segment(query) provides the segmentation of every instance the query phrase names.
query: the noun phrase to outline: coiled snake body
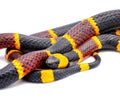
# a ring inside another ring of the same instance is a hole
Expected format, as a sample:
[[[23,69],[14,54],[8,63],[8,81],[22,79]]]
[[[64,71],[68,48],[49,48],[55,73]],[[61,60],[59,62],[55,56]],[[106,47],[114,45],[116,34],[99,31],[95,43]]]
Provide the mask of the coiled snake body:
[[[113,10],[111,11],[105,12],[91,17],[84,20],[80,22],[75,23],[72,28],[71,28],[56,42],[55,38],[40,38],[31,36],[27,36],[20,34],[1,34],[0,37],[0,48],[12,48],[24,51],[24,49],[29,50],[29,49],[38,50],[23,55],[19,57],[11,62],[5,67],[0,71],[0,88],[2,88],[6,87],[19,79],[23,78],[24,77],[31,72],[41,67],[43,63],[47,60],[49,56],[54,56],[54,53],[61,53],[74,52],[76,58],[78,59],[79,56],[80,61],[94,53],[96,50],[109,48],[115,50],[117,49],[119,52],[120,41],[120,37],[118,36],[113,35],[109,34],[105,34],[104,33],[120,28],[120,10]],[[64,77],[72,74],[81,70],[85,70],[91,68],[93,68],[96,64],[96,66],[99,64],[100,60],[99,56],[96,54],[94,54],[95,59],[96,57],[95,65],[93,65],[94,63],[85,64],[81,65],[79,63],[74,66],[68,67],[69,68],[51,70],[45,71],[41,71],[42,81],[43,82],[50,82]],[[40,79],[34,82],[41,82],[39,72],[37,72],[34,75],[38,76]],[[64,68],[64,64],[62,65],[58,65],[54,67]],[[50,79],[46,79],[42,77],[45,75],[48,75]],[[103,33],[105,35],[99,35]],[[55,55],[56,57],[61,55]],[[25,78],[29,78],[29,76]],[[97,37],[98,34],[99,36]],[[63,74],[58,74],[61,73]]]

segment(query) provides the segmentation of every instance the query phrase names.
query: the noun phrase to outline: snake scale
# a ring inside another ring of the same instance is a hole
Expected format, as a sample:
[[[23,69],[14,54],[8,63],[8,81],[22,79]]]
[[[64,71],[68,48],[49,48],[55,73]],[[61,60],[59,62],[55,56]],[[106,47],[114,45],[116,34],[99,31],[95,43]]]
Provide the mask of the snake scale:
[[[40,34],[39,33],[35,35],[31,36],[27,36],[22,34],[14,33],[8,33],[0,34],[0,48],[8,48],[20,50],[22,52],[17,52],[18,54],[15,53],[11,60],[13,60],[6,66],[2,69],[0,71],[0,88],[5,88],[19,79],[21,79],[24,77],[25,80],[33,82],[50,82],[58,80],[78,72],[94,68],[95,67],[99,64],[101,60],[96,51],[101,50],[108,50],[108,49],[120,51],[120,36],[117,36],[113,34],[108,34],[111,32],[119,28],[120,28],[120,10],[111,10],[113,11],[109,11],[98,14],[83,20],[79,22],[74,23],[67,26],[65,30],[65,27],[62,34],[60,30],[51,30],[45,31]],[[92,55],[93,55],[95,59],[95,61],[91,63],[86,63],[80,64],[82,60]],[[57,69],[40,69],[45,63],[50,67],[55,68],[59,68]],[[75,64],[76,65],[68,66],[69,61],[76,61],[74,60],[80,60]],[[20,54],[26,50],[28,50],[28,53],[26,52],[24,55]],[[13,55],[9,55],[6,57],[10,58]],[[63,58],[65,62],[60,62]],[[57,35],[62,36],[58,38],[57,39]],[[8,49],[8,54],[9,54],[9,50]],[[56,58],[57,60],[57,65],[56,62]],[[31,52],[29,52],[30,49]]]

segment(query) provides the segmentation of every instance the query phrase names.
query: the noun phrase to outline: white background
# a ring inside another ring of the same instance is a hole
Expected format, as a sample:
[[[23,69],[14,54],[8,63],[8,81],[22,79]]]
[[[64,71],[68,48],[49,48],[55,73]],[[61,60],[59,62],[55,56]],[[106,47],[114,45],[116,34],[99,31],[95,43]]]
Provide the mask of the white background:
[[[115,52],[101,52],[100,55],[102,59],[102,63],[96,68],[92,70],[81,73],[76,74],[62,80],[53,83],[45,84],[36,84],[28,83],[23,81],[19,81],[13,85],[4,90],[0,90],[0,106],[24,106],[22,105],[31,106],[87,106],[101,106],[105,105],[114,106],[120,106],[120,54]],[[105,1],[99,0],[0,0],[0,33],[7,32],[17,32],[25,34],[30,34],[38,32],[58,26],[63,25],[80,20],[104,11],[115,9],[120,9],[120,0],[103,0]],[[0,51],[0,68],[4,67],[7,63],[4,57],[5,51],[4,49]]]

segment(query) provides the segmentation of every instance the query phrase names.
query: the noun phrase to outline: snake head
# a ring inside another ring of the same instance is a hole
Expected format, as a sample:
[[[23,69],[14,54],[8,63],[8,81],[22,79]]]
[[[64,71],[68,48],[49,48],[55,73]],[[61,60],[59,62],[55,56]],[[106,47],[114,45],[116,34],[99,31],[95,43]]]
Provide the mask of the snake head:
[[[51,57],[50,55],[46,61],[47,66],[51,68],[64,68],[68,66],[69,62],[68,58],[62,54],[59,53],[55,53],[57,54],[53,54]]]

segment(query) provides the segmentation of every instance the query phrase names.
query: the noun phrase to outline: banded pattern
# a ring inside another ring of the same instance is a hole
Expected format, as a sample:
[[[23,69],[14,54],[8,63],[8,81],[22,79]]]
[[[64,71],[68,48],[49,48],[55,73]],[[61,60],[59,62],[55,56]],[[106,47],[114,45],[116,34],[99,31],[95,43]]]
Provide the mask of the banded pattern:
[[[97,57],[95,62],[89,63],[80,64],[80,62],[78,62],[78,65],[70,66],[68,68],[60,69],[38,69],[35,71],[31,73],[25,77],[23,78],[26,80],[31,82],[44,83],[51,82],[62,79],[63,78],[73,74],[77,72],[81,71],[81,72],[86,70],[91,69],[97,66],[100,62],[100,58],[97,53],[94,53],[96,50],[103,49],[105,50],[107,45],[110,45],[108,46],[107,47],[111,47],[109,48],[110,50],[112,45],[116,51],[119,45],[120,45],[119,40],[120,42],[120,37],[115,35],[110,35],[112,34],[106,35],[107,34],[103,35],[97,37],[95,36],[90,39],[87,41],[76,50],[72,51],[72,52],[76,53],[76,55],[73,55],[78,57],[76,58],[82,58],[79,56],[83,56],[81,57],[84,58],[89,55],[88,54],[92,55],[92,52],[93,54],[94,52],[93,56]],[[82,55],[77,54],[77,52],[78,54],[80,50],[82,54]],[[74,71],[74,68],[75,66],[75,70],[77,71]],[[76,68],[77,67],[79,66],[79,68]],[[69,51],[68,55],[70,53]],[[75,58],[73,57],[72,57],[73,59]],[[60,55],[62,55],[61,53]],[[71,56],[70,54],[69,56]],[[70,71],[67,71],[68,70]]]
[[[101,60],[97,53],[94,53],[93,56],[95,59],[95,61],[90,63],[86,63],[82,64],[78,63],[76,65],[68,67],[69,68],[61,69],[53,69],[55,70],[51,69],[38,69],[34,71],[31,73],[30,73],[25,77],[23,79],[30,82],[41,83],[46,83],[56,81],[62,79],[78,72],[81,72],[94,68],[100,64]]]
[[[38,52],[34,52],[28,53],[26,56],[26,54],[17,59],[13,60],[12,62],[13,64],[16,68],[19,75],[19,79],[23,78],[24,76],[33,70],[36,70],[34,69],[38,68],[42,65],[42,61],[43,62],[48,58],[49,54],[48,53],[43,51],[44,52],[39,51]],[[41,57],[42,54],[43,57]]]
[[[19,79],[25,76],[32,71],[40,67],[41,67],[42,63],[46,61],[47,58],[51,55],[55,53],[66,53],[72,51],[70,50],[74,50],[81,45],[87,40],[93,36],[94,36],[105,33],[109,31],[114,30],[120,28],[120,10],[113,10],[111,11],[105,12],[88,18],[84,20],[81,22],[79,22],[74,26],[67,31],[60,40],[53,44],[53,41],[49,38],[40,38],[31,36],[27,36],[20,34],[6,34],[6,36],[3,35],[5,34],[1,34],[0,38],[0,48],[13,48],[22,50],[30,50],[28,49],[38,50],[37,51],[26,54],[18,58],[11,63],[14,71],[17,75],[15,74],[16,75],[15,80],[13,80],[12,79],[12,83],[16,81],[16,79]],[[107,35],[101,36],[99,36],[96,41],[96,38],[91,40],[94,42],[98,42],[96,44],[97,48],[94,50],[100,49],[100,47],[103,49],[109,47],[109,46],[114,48],[118,50],[119,52],[119,44],[118,39],[119,41],[119,36]],[[8,68],[5,68],[5,70],[5,71],[0,74],[1,78],[1,82],[0,86],[2,87],[11,84],[11,80],[9,83],[9,81],[7,78],[3,78],[5,77],[7,73],[8,78],[10,78],[11,74],[13,74]],[[80,49],[83,54],[83,59],[88,53],[92,53],[84,50],[83,48]],[[85,69],[89,69],[88,64],[84,64],[86,65],[83,65],[79,68],[83,68],[82,70],[84,70],[84,68],[82,67],[85,67]],[[5,82],[6,79],[8,80],[4,85],[3,82]],[[53,35],[53,37],[57,37],[54,34]],[[49,34],[52,33],[54,33],[49,31]],[[102,46],[98,45],[101,43]],[[48,49],[44,50],[41,49],[44,49],[46,48]],[[10,65],[6,66],[6,67],[10,67],[8,66]],[[107,45],[107,46],[105,45],[106,43]],[[42,51],[40,51],[39,50],[43,50]],[[6,69],[7,69],[8,69],[7,72]]]
[[[32,36],[41,38],[39,39],[37,40],[36,41],[37,38],[30,37],[22,35],[23,34],[13,33],[5,33],[0,35],[1,39],[0,43],[2,44],[1,47],[4,48],[15,48],[19,50],[19,49],[23,51],[23,53],[26,48],[28,52],[29,50],[32,51],[35,49],[35,50],[39,50],[44,49],[52,45],[53,44],[55,44],[57,39],[55,39],[53,38],[59,37],[64,35],[67,31],[78,23],[80,22],[78,21],[79,22],[75,22],[70,24],[55,28],[51,29],[41,32],[30,35]],[[7,44],[5,45],[4,46],[4,41]],[[42,38],[44,38],[46,39],[41,39]],[[33,50],[30,49],[33,48]],[[36,44],[35,46],[33,45]],[[52,39],[49,39],[50,38]],[[39,47],[36,47],[37,46]]]
[[[30,82],[42,83],[46,83],[56,81],[64,78],[80,71],[80,72],[94,68],[98,65],[100,64],[101,60],[97,53],[95,52],[93,55],[93,56],[95,59],[95,61],[94,62],[81,64],[79,62],[76,64],[75,62],[75,64],[68,67],[69,68],[61,69],[54,69],[56,70],[50,69],[38,69],[34,71],[31,73],[30,73],[25,77],[23,79]],[[11,50],[8,52],[8,54],[10,53],[9,52],[13,54],[10,56],[10,54],[8,58],[8,60],[11,60],[11,62],[13,58],[13,60],[20,57],[21,56],[23,55],[18,52],[20,51],[15,50]],[[21,74],[19,71],[19,75],[21,75],[23,75],[18,77],[20,77],[22,78],[22,77],[24,75],[23,70]],[[19,53],[19,56],[18,54],[16,58],[16,53]],[[20,69],[20,65],[18,68]],[[78,67],[80,68],[76,68],[74,67]],[[77,71],[72,70],[74,69],[75,68],[75,70]],[[18,61],[17,64],[19,63]],[[11,57],[12,56],[12,59]]]
[[[51,51],[51,53],[57,53],[55,52],[60,53],[70,52],[69,51],[76,48],[80,45],[86,40],[91,37],[91,36],[96,35],[99,33],[95,31],[97,30],[95,29],[94,28],[93,23],[91,24],[87,19],[79,23],[69,30],[55,45],[49,47],[47,50]],[[63,46],[61,45],[61,47],[58,47],[60,44],[64,44],[63,43],[65,44]],[[95,21],[94,24],[96,24]]]
[[[54,38],[63,36],[66,32],[74,26],[80,22],[78,21],[79,22],[75,22],[67,25],[63,25],[63,26],[51,29],[41,32],[33,34],[30,36],[34,36],[42,38]]]
[[[64,54],[60,57],[63,57],[67,59],[67,60],[66,64],[63,64],[62,63],[64,63],[64,59],[62,58],[59,59],[55,54],[49,57],[48,58],[46,61],[46,63],[50,68],[64,68],[68,66],[69,64],[69,62],[78,60],[79,58],[79,62],[83,61],[84,59],[88,57],[93,53],[98,50],[106,50],[110,49],[120,51],[120,36],[113,35],[109,34],[104,34],[106,35],[97,36],[99,37],[94,36],[92,37],[87,41],[76,49],[74,49],[74,50]],[[61,64],[63,65],[60,67],[59,67],[60,65]]]

